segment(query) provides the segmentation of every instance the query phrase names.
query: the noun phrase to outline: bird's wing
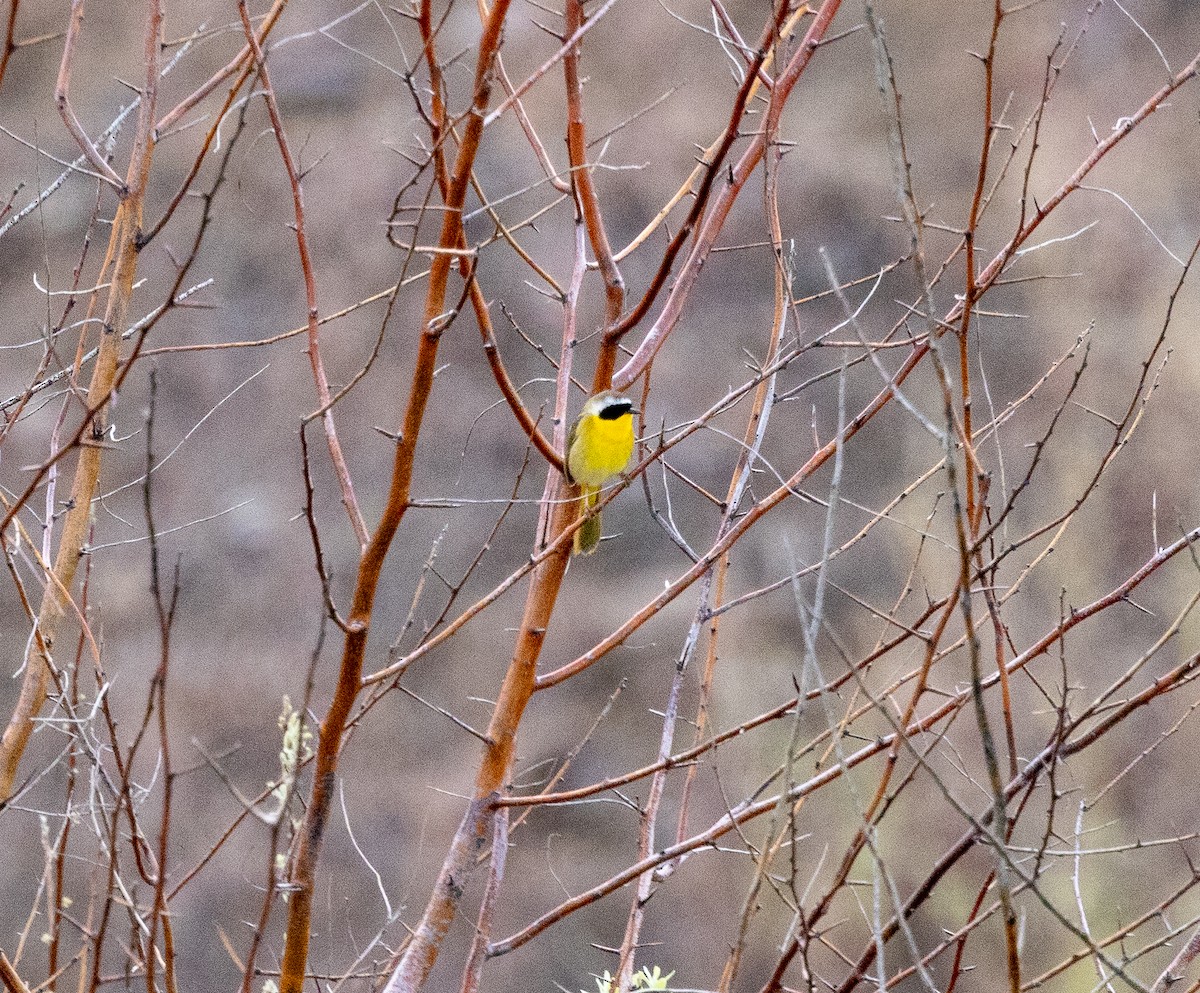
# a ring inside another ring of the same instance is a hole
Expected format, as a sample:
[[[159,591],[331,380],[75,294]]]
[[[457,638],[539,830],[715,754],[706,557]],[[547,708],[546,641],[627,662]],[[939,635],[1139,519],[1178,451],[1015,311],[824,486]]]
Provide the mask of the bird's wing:
[[[573,485],[576,482],[572,476],[570,468],[570,454],[576,438],[582,415],[579,415],[571,425],[568,434],[565,447],[563,459],[564,470],[567,481]]]

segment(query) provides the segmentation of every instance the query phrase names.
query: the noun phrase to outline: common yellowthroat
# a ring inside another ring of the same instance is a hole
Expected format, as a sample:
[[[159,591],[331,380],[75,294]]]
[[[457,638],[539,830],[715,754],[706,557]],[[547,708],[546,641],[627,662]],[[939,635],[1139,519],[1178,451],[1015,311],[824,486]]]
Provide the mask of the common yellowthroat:
[[[580,512],[586,518],[574,537],[574,554],[589,554],[595,551],[601,537],[601,513],[594,509],[602,487],[622,472],[631,457],[634,445],[633,416],[634,410],[632,401],[611,390],[589,397],[569,431],[566,446],[565,463],[568,481],[581,487]]]

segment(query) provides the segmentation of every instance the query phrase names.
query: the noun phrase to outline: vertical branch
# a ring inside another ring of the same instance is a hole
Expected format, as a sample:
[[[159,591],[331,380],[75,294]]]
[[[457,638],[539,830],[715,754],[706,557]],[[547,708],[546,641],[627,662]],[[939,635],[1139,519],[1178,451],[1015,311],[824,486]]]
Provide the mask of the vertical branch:
[[[777,145],[771,145],[764,168],[764,210],[771,239],[774,262],[774,311],[764,368],[776,366],[790,296],[790,271],[784,256],[782,228],[779,213],[779,166],[781,154]],[[772,374],[763,379],[755,390],[738,459],[731,477],[718,534],[718,541],[728,533],[738,515],[773,410],[776,376]],[[697,710],[693,747],[698,746],[706,734],[713,683],[718,656],[720,619],[711,615],[723,604],[730,557],[727,549],[703,580],[698,621],[708,614],[709,639]],[[723,991],[730,989],[739,969],[751,918],[758,908],[758,893],[771,861],[789,832],[785,830],[775,846],[767,846],[758,859],[752,884],[743,905],[737,936],[717,987]],[[688,766],[681,797],[675,842],[680,843],[687,837],[691,795],[696,779],[697,765]],[[778,52],[778,40],[772,51],[773,58]],[[794,825],[794,815],[787,819]]]
[[[478,916],[476,927],[461,987],[461,993],[478,993],[494,912],[495,905],[504,876],[509,840],[509,808],[502,808],[494,815],[491,856],[488,880]]]
[[[766,432],[774,402],[776,374],[764,377],[755,389],[745,427],[741,449],[731,477],[718,530],[718,541],[726,535],[736,519]],[[790,272],[783,253],[783,236],[778,207],[778,167],[780,155],[777,148],[764,171],[764,209],[770,234],[774,266],[774,309],[771,330],[762,367],[770,370],[777,364],[790,294]],[[706,734],[713,680],[718,657],[720,618],[713,615],[723,603],[730,558],[727,550],[717,560],[714,570],[705,576],[695,624],[708,622],[709,637],[694,727],[693,746],[698,745]],[[676,843],[686,838],[691,794],[698,768],[692,764],[686,771],[677,824]],[[778,51],[778,44],[772,46],[772,60]]]
[[[293,871],[280,984],[281,993],[301,993],[306,972],[315,873],[331,803],[343,737],[352,708],[362,686],[363,659],[378,585],[385,557],[408,508],[416,448],[433,381],[440,338],[452,317],[444,312],[453,251],[439,251],[432,261],[414,371],[396,450],[388,497],[378,528],[372,533],[360,560],[334,696],[321,724],[312,792],[302,824]],[[510,0],[497,0],[480,38],[471,106],[445,201],[439,247],[454,250],[462,237],[462,208],[483,131],[484,116],[489,101],[495,56],[498,52]],[[414,938],[398,969],[414,961],[410,953],[417,946],[428,956],[428,965],[418,970],[424,977],[436,956],[436,947]]]
[[[974,456],[970,415],[969,354],[969,320],[979,292],[975,281],[973,244],[986,181],[989,152],[994,131],[992,116],[992,73],[997,37],[1003,13],[1000,2],[996,0],[986,66],[985,109],[985,131],[976,185],[965,241],[966,247],[967,289],[960,309],[961,323],[958,336],[963,417],[960,436],[964,453],[965,504],[958,480],[955,453],[956,420],[949,376],[943,356],[943,340],[938,328],[931,324],[928,337],[929,354],[942,394],[945,427],[942,436],[946,474],[958,547],[959,573],[956,597],[964,626],[969,659],[973,702],[994,803],[997,836],[1003,845],[1008,835],[1007,813],[993,738],[983,696],[982,649],[972,610],[972,564],[981,514],[976,512],[976,476],[978,469]],[[894,75],[881,28],[868,3],[866,11],[868,23],[876,48],[876,68],[880,91],[888,105],[898,197],[910,229],[917,272],[933,315],[932,284],[925,273],[922,218],[914,196]],[[1020,990],[1020,964],[1015,917],[1007,862],[997,854],[997,878],[1004,917],[1010,988],[1013,993]],[[1007,703],[1007,680],[1002,656],[997,664]]]
[[[535,421],[523,404],[500,357],[486,298],[478,282],[474,260],[464,251],[458,257],[460,275],[467,281],[469,297],[483,341],[484,352],[500,390],[523,430],[546,459],[557,468],[562,468],[558,454],[538,428]],[[427,64],[430,77],[430,106],[428,114],[423,114],[430,131],[431,158],[438,187],[444,199],[450,195],[451,178],[444,147],[450,130],[444,98],[444,80],[436,49],[431,0],[422,0],[416,17],[423,45],[423,57]],[[455,249],[467,249],[467,243],[461,224]],[[495,68],[497,75],[503,79],[503,67],[498,54]],[[481,18],[489,16],[488,8],[481,3]],[[477,188],[480,198],[484,199],[483,192]]]
[[[964,235],[966,284],[962,317],[959,329],[960,385],[962,397],[962,437],[965,454],[966,513],[969,521],[976,520],[976,487],[979,470],[971,440],[973,436],[970,383],[969,338],[970,324],[977,291],[975,277],[975,242],[989,165],[991,148],[997,125],[993,119],[994,69],[998,35],[1004,15],[1001,0],[994,0],[993,15],[987,55],[982,57],[985,69],[984,104],[984,130],[975,190]]]
[[[580,41],[564,53],[563,64],[567,109],[567,125],[566,134],[572,184],[577,205],[585,222],[590,243],[605,284],[606,297],[605,332],[616,326],[624,306],[624,281],[613,255],[605,227],[590,167],[587,160],[587,140],[583,104],[582,84],[579,74]],[[593,380],[592,393],[599,392],[610,387],[615,358],[615,342],[610,348],[603,338]],[[566,0],[564,32],[569,39],[582,28],[584,21],[582,0]]]
[[[430,108],[428,116],[430,135],[430,153],[434,166],[434,171],[444,202],[449,202],[450,190],[449,168],[446,161],[447,118],[444,100],[444,85],[441,66],[436,52],[432,8],[432,0],[421,0],[418,10],[417,21],[423,44],[423,55],[429,72]]]
[[[633,983],[635,959],[646,905],[653,893],[654,869],[647,869],[638,879],[628,916],[626,929],[619,952],[617,979],[617,991],[630,991],[635,988]],[[667,768],[661,768],[652,777],[648,798],[641,813],[637,860],[641,862],[648,858],[655,848],[655,826],[667,776]],[[686,653],[675,667],[664,713],[657,760],[664,764],[672,750],[686,660]]]
[[[974,449],[969,366],[970,325],[975,300],[979,294],[975,277],[975,245],[981,210],[984,204],[984,193],[992,144],[998,128],[993,118],[994,76],[998,34],[1005,15],[1000,0],[995,0],[988,51],[983,58],[985,70],[984,107],[984,131],[975,190],[964,235],[966,285],[962,318],[959,330],[960,382],[962,397],[962,442],[964,447],[967,494],[967,517],[977,560],[982,565],[983,548],[979,540],[979,532],[986,506],[987,482]],[[1017,773],[1017,749],[1012,714],[1011,695],[1004,663],[1004,626],[992,585],[984,582],[983,594],[992,624],[997,670],[1001,678],[1001,692],[1010,779]],[[1047,100],[1050,82],[1048,59],[1047,75],[1038,112],[1038,126]],[[1035,125],[1034,146],[1036,151],[1037,129]],[[1014,952],[1010,935],[1010,958]],[[981,489],[976,503],[976,485]]]
[[[307,308],[308,344],[307,350],[319,401],[318,414],[321,418],[330,455],[341,490],[342,500],[361,550],[366,548],[369,535],[355,495],[351,478],[341,447],[333,417],[331,394],[320,351],[319,316],[315,279],[305,226],[304,198],[299,173],[288,142],[262,51],[250,20],[245,0],[239,0],[238,8],[247,42],[252,51],[275,136],[291,187],[295,220],[294,230],[304,280]]]
[[[165,980],[168,993],[176,993],[173,935],[165,895],[172,796],[175,774],[172,767],[166,707],[172,629],[179,592],[177,563],[169,597],[165,596],[161,577],[160,558],[152,501],[152,481],[155,462],[153,444],[156,391],[156,377],[151,373],[149,411],[146,421],[146,472],[143,479],[143,507],[150,543],[151,591],[159,624],[160,660],[151,682],[149,707],[156,708],[163,782],[156,872],[153,880],[154,894],[149,932],[147,939],[146,976],[147,993],[156,993],[155,971],[157,929],[162,926],[164,943],[163,955]]]
[[[515,754],[516,731],[536,687],[536,666],[572,550],[563,533],[577,515],[577,501],[565,499],[568,489],[565,479],[556,471],[550,471],[544,485],[536,532],[539,544],[549,543],[548,553],[532,572],[523,618],[515,642],[513,656],[494,708],[472,798],[453,839],[419,924],[382,993],[412,993],[424,986],[463,896],[463,884],[475,866],[479,850],[487,844],[489,824],[505,814],[493,802],[507,787]],[[575,255],[571,280],[564,303],[564,323],[556,390],[554,445],[560,450],[565,446],[567,406],[576,333],[577,307],[585,270],[584,223],[577,212],[575,224]]]
[[[975,478],[977,471],[971,440],[969,369],[969,323],[977,292],[974,268],[974,238],[986,177],[994,125],[992,118],[993,67],[998,33],[1004,14],[1000,0],[995,0],[988,56],[985,61],[986,79],[984,102],[985,126],[975,194],[965,236],[967,288],[964,296],[959,334],[960,384],[962,392],[965,507],[961,500],[952,440],[955,425],[949,378],[941,357],[940,336],[931,334],[931,358],[941,383],[945,408],[945,464],[958,546],[960,605],[968,652],[973,703],[992,797],[997,845],[1005,845],[1009,832],[1007,802],[1001,778],[995,744],[983,695],[982,646],[973,615],[971,597],[973,548],[980,518],[975,511]],[[998,851],[996,871],[1005,933],[1009,985],[1011,993],[1019,993],[1021,986],[1021,968],[1016,920],[1007,854]],[[1001,662],[997,670],[1003,675],[1005,667]]]
[[[105,311],[101,339],[87,396],[94,412],[85,426],[86,440],[82,440],[53,570],[53,581],[47,584],[38,617],[39,640],[25,672],[17,705],[0,741],[0,800],[10,796],[17,768],[46,697],[51,668],[50,654],[58,624],[65,612],[91,520],[92,501],[99,476],[109,420],[109,400],[118,381],[122,337],[126,329],[139,255],[143,204],[154,148],[152,130],[157,94],[162,11],[159,0],[148,0],[143,52],[146,69],[144,91],[126,180],[120,185],[127,191],[118,204],[109,240],[108,257],[114,262]],[[82,17],[82,0],[76,0]]]
[[[847,846],[831,883],[809,916],[809,928],[820,922],[831,907],[835,897],[846,884],[857,858],[868,844],[875,817],[886,801],[904,739],[903,731],[909,724],[926,689],[928,677],[945,629],[952,617],[963,591],[955,586],[941,612],[934,631],[927,641],[923,661],[912,693],[897,726],[900,730],[889,751],[873,797],[865,806],[861,825]],[[875,44],[875,64],[878,88],[888,111],[893,166],[897,181],[897,196],[909,227],[915,267],[927,294],[921,219],[912,191],[911,172],[904,141],[903,125],[899,112],[899,99],[881,26],[875,18],[872,7],[868,4],[865,11],[867,24]],[[837,281],[831,271],[830,279],[848,317],[853,317],[850,305],[838,288]]]
[[[53,888],[56,898],[48,916],[51,920],[50,939],[47,961],[47,974],[54,977],[58,971],[58,955],[62,934],[62,926],[66,904],[64,897],[65,873],[72,822],[69,816],[64,819],[57,841]],[[67,780],[63,791],[64,809],[70,811],[78,781],[81,734],[77,728],[72,734],[67,757]],[[83,651],[86,639],[81,635],[77,642],[77,647],[68,678],[69,682],[71,711],[77,714],[80,697],[79,678]],[[82,606],[86,612],[86,596],[88,585],[88,571],[84,570]],[[52,981],[49,987],[52,993],[56,990],[56,982]]]
[[[947,486],[951,501],[952,514],[957,542],[959,600],[969,661],[973,705],[992,793],[997,843],[1003,846],[1008,835],[1007,801],[1001,783],[995,745],[983,695],[982,648],[974,617],[971,596],[973,581],[971,534],[958,478],[958,466],[954,452],[955,414],[949,374],[942,356],[943,339],[935,334],[930,336],[929,355],[941,390],[945,428],[943,432],[943,449]],[[1003,911],[1008,955],[1008,975],[1011,993],[1020,993],[1020,965],[1016,919],[1009,880],[1010,866],[1004,853],[997,851],[997,878]],[[964,453],[965,469],[969,472],[972,457]]]

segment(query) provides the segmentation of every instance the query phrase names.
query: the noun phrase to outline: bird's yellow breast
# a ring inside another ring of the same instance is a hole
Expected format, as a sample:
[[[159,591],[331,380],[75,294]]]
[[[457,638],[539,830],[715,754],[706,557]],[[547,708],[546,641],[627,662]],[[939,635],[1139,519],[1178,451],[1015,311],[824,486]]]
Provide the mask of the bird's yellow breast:
[[[630,413],[617,418],[605,419],[593,414],[582,416],[577,426],[568,455],[568,466],[572,479],[577,483],[592,487],[601,487],[624,469],[630,458],[634,447],[633,419]]]

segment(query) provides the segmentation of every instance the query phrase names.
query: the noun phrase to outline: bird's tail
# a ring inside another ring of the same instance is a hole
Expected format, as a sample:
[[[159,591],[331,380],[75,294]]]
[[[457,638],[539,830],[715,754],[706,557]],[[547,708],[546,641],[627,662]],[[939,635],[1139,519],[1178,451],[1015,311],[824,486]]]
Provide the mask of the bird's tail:
[[[574,534],[574,554],[590,554],[595,551],[599,544],[602,532],[601,512],[594,509],[599,499],[600,489],[584,485],[580,499],[580,514],[584,518],[581,527]]]

